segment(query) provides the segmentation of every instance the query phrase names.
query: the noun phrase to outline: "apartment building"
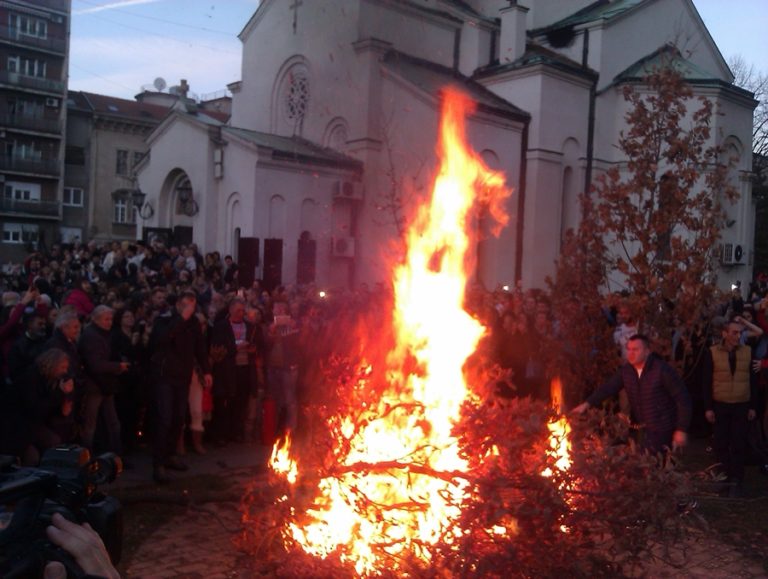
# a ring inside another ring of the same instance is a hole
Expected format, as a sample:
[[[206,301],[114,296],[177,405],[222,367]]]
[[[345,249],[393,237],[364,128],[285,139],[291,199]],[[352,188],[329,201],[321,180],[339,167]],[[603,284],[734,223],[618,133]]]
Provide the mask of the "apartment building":
[[[71,5],[70,0],[3,0],[0,4],[0,182],[2,189],[0,200],[1,235],[0,240],[0,258],[4,261],[21,259],[35,244],[48,245],[57,240],[62,213],[64,143],[66,112],[66,93]]]

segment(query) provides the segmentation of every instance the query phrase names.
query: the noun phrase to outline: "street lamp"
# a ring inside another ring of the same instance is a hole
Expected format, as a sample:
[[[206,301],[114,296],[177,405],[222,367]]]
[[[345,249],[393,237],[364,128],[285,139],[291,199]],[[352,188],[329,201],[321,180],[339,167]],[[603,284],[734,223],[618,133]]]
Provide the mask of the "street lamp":
[[[146,193],[142,192],[138,187],[130,192],[133,204],[136,209],[137,213],[142,220],[150,219],[154,214],[154,209],[148,201],[145,202],[146,197]]]
[[[194,199],[193,190],[188,180],[186,179],[177,184],[176,188],[175,188],[179,205],[179,210],[190,217],[196,215],[199,211],[199,206]]]

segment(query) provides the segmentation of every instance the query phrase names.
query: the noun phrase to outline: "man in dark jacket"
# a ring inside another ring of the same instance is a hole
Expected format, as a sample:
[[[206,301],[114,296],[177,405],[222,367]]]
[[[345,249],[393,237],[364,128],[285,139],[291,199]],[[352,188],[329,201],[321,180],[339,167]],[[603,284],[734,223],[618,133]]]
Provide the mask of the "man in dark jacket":
[[[128,370],[131,365],[127,362],[113,361],[111,349],[111,330],[114,314],[110,307],[100,304],[92,311],[92,322],[83,330],[79,344],[79,351],[84,364],[85,374],[85,397],[83,407],[83,428],[81,437],[83,445],[93,452],[94,448],[94,438],[100,412],[103,417],[107,435],[107,450],[120,454],[122,450],[119,419],[116,410],[114,397],[119,385],[118,376]]]
[[[25,333],[16,340],[9,351],[8,360],[8,375],[12,382],[18,379],[34,362],[38,355],[44,351],[47,339],[46,328],[46,319],[37,309],[32,312],[24,315],[23,321]]]
[[[81,325],[78,314],[74,308],[68,306],[62,308],[55,320],[53,333],[50,339],[45,343],[45,350],[56,348],[65,352],[69,360],[68,376],[73,379],[74,391],[75,420],[80,421],[79,409],[84,396],[85,386],[85,378],[82,361],[77,345],[81,330]]]
[[[597,389],[585,402],[574,408],[573,413],[581,414],[591,406],[596,406],[609,397],[617,394],[622,388],[626,391],[634,420],[640,426],[643,436],[641,442],[642,448],[653,453],[662,452],[665,447],[675,450],[685,446],[692,413],[691,401],[684,383],[676,371],[657,355],[651,352],[648,337],[636,333],[627,341],[627,361],[612,378]]]
[[[155,428],[153,456],[154,469],[153,477],[159,484],[168,480],[165,469],[186,470],[188,466],[173,454],[181,434],[187,409],[190,384],[195,363],[202,368],[206,387],[211,387],[212,379],[205,342],[200,326],[194,315],[196,308],[196,295],[192,292],[184,292],[178,297],[172,317],[158,317],[155,322],[149,346],[153,353],[151,363],[155,417]]]

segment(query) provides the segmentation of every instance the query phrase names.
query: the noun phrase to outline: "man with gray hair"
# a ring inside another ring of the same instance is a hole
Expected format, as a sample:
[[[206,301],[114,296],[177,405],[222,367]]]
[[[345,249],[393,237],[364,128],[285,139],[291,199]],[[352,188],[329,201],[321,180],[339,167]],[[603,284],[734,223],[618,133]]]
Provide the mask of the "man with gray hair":
[[[74,379],[75,393],[75,409],[78,406],[84,383],[84,378],[81,359],[77,346],[78,339],[80,335],[81,323],[77,313],[73,306],[65,306],[60,309],[55,321],[53,334],[46,344],[44,349],[58,348],[66,353],[70,361],[68,373]]]
[[[94,436],[100,411],[104,419],[107,437],[107,450],[117,453],[121,453],[120,423],[116,411],[114,397],[119,385],[118,376],[129,369],[130,363],[112,359],[111,344],[111,331],[114,313],[111,307],[100,305],[93,310],[91,317],[92,321],[85,329],[80,340],[79,348],[85,369],[85,395],[83,407],[83,426],[81,440],[83,445],[93,451]]]

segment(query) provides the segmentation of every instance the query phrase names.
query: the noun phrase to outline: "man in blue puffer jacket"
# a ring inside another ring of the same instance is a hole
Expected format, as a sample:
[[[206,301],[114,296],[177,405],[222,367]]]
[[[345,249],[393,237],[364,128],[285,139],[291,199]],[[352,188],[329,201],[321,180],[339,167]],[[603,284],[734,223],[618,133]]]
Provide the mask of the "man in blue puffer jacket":
[[[627,392],[633,419],[642,431],[641,444],[642,448],[653,453],[661,452],[666,448],[677,449],[685,446],[692,413],[691,400],[684,383],[674,368],[651,351],[648,338],[641,334],[635,334],[629,338],[627,345],[627,360],[613,377],[598,388],[585,402],[574,408],[573,413],[580,414],[592,406],[597,406],[604,400],[618,393],[623,388]]]

